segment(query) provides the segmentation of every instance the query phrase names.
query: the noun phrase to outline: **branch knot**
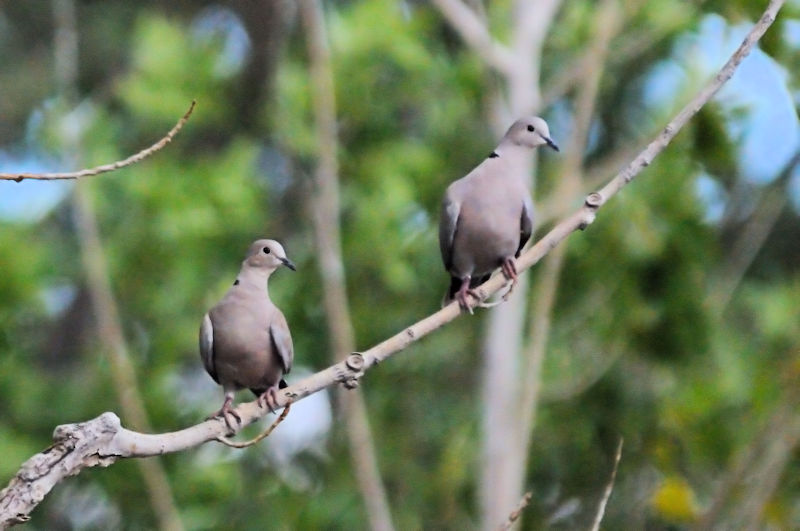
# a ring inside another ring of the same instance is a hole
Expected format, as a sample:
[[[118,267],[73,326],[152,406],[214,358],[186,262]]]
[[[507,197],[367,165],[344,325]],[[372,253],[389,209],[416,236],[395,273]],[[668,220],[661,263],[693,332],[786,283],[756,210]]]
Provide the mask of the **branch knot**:
[[[354,389],[358,387],[360,378],[363,377],[365,361],[361,353],[353,352],[345,359],[345,365],[350,372],[343,377],[342,382],[345,387],[349,389]]]
[[[604,202],[602,194],[599,192],[592,192],[586,197],[585,202],[586,206],[592,209],[596,209],[600,207]]]

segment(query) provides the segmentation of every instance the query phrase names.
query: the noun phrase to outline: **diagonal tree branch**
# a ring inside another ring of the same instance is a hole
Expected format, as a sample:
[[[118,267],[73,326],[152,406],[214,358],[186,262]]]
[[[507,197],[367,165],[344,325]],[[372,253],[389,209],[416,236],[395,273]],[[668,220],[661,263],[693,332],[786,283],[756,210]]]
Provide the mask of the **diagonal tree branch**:
[[[717,315],[721,317],[747,271],[752,264],[773,229],[788,201],[789,197],[786,186],[800,162],[800,151],[797,151],[790,159],[772,183],[765,187],[752,215],[742,228],[731,248],[726,260],[715,275],[707,299],[708,303],[717,310]]]
[[[20,182],[26,179],[37,180],[70,180],[99,175],[132,165],[150,156],[165,147],[183,127],[191,115],[197,102],[193,99],[189,108],[168,133],[158,141],[149,147],[125,159],[93,168],[70,172],[40,173],[0,173],[0,180],[11,180]]]
[[[466,43],[482,58],[487,65],[504,75],[509,75],[515,66],[514,57],[509,49],[495,40],[490,33],[486,25],[476,13],[461,0],[432,0],[433,3]]]
[[[321,0],[301,0],[298,5],[305,32],[310,62],[311,87],[317,138],[317,167],[315,173],[315,189],[310,200],[319,267],[323,282],[323,299],[333,361],[337,360],[355,350],[354,333],[346,290],[345,271],[342,255],[339,215],[340,210],[337,155],[338,143],[334,80]],[[363,394],[340,392],[338,396],[344,418],[355,475],[371,528],[376,531],[391,531],[393,527],[389,505],[379,470],[374,444]]]
[[[148,431],[152,430],[136,378],[134,367],[129,355],[120,320],[118,309],[110,284],[107,265],[89,192],[84,186],[88,183],[79,182],[73,191],[73,215],[86,277],[86,283],[95,315],[98,336],[108,358],[113,385],[123,412],[135,428]],[[71,101],[75,95],[79,56],[77,15],[75,0],[52,0],[56,30],[54,40],[56,79],[59,93],[64,100]],[[153,513],[160,529],[170,531],[181,531],[183,527],[165,470],[159,460],[139,460],[137,465],[142,477]],[[72,135],[64,134],[62,140],[68,154],[68,159],[74,163],[81,158],[82,146],[82,131]]]
[[[225,435],[229,430],[222,419],[213,419],[179,431],[160,434],[137,433],[121,427],[119,419],[114,413],[106,413],[88,422],[58,426],[54,433],[54,444],[25,462],[6,488],[0,492],[0,527],[25,521],[29,514],[55,485],[65,478],[77,474],[86,467],[111,465],[120,458],[147,457],[186,450]],[[717,93],[773,22],[785,0],[771,0],[764,13],[748,34],[743,42],[710,83],[696,95],[643,151],[599,191],[589,194],[581,207],[558,224],[518,259],[517,266],[520,272],[532,267],[573,232],[587,228],[594,220],[599,209],[642,171],[665,148],[684,125]],[[460,316],[458,304],[454,302],[362,353],[353,353],[345,359],[278,392],[277,406],[282,407],[338,383],[351,387],[357,384],[364,372]],[[236,409],[244,427],[264,417],[268,413],[254,402],[240,404]],[[506,281],[502,275],[496,275],[476,290],[484,299],[502,288]]]

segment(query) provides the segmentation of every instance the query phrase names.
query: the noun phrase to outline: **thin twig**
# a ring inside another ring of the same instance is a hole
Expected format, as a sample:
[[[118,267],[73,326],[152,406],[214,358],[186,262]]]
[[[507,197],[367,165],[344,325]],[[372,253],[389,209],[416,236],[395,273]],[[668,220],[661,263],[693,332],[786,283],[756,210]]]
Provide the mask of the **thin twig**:
[[[270,435],[274,429],[287,417],[292,403],[288,403],[284,408],[280,416],[264,431],[257,436],[245,442],[239,442],[233,441],[224,436],[218,436],[215,440],[229,447],[240,449],[246,448],[254,445]]]
[[[499,531],[505,531],[511,528],[515,521],[518,520],[524,510],[529,504],[532,498],[532,492],[528,490],[522,497],[519,503],[515,509],[510,513],[506,521],[502,523],[499,527]]]
[[[602,496],[598,505],[598,509],[590,531],[598,531],[602,520],[604,516],[606,507],[614,486],[615,480],[617,473],[618,467],[621,457],[623,445],[623,439],[621,436],[616,450],[613,467],[608,481],[606,485]]]
[[[25,462],[6,488],[0,492],[0,527],[24,521],[50,490],[64,478],[78,474],[84,467],[107,466],[121,458],[146,457],[176,452],[192,448],[226,434],[229,429],[223,419],[213,419],[179,431],[159,434],[137,433],[122,427],[119,419],[114,413],[106,413],[88,422],[58,426],[54,433],[54,443],[45,451],[35,455]],[[589,195],[583,206],[558,224],[517,260],[517,268],[520,273],[532,267],[572,233],[585,228],[593,222],[598,210],[636,176],[665,148],[680,129],[719,89],[731,76],[741,61],[770,26],[785,0],[771,0],[760,20],[754,25],[738,49],[711,82],[676,116],[650,145],[600,191]],[[348,358],[308,377],[278,392],[276,407],[282,407],[338,383],[352,385],[360,379],[366,371],[463,314],[456,301],[363,352],[351,354]],[[263,417],[266,412],[254,401],[237,405],[236,412],[243,421],[236,431]],[[476,290],[483,300],[497,291],[506,283],[504,275],[496,275]]]
[[[20,182],[26,179],[37,180],[60,180],[77,179],[85,177],[93,176],[123,168],[138,162],[148,157],[166,146],[182,128],[192,114],[196,104],[196,100],[192,100],[189,108],[168,133],[157,142],[149,147],[123,160],[112,163],[99,166],[93,168],[70,172],[42,173],[0,173],[0,180],[11,180]]]

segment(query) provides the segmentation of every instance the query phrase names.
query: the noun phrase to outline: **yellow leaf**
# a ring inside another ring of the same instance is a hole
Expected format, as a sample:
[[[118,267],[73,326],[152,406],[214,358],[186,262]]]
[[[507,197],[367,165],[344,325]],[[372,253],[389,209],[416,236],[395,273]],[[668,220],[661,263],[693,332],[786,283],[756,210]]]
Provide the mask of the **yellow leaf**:
[[[691,487],[685,479],[681,477],[667,477],[653,495],[651,499],[651,503],[658,515],[668,521],[685,522],[691,521],[695,519],[697,515],[697,508],[693,491]]]

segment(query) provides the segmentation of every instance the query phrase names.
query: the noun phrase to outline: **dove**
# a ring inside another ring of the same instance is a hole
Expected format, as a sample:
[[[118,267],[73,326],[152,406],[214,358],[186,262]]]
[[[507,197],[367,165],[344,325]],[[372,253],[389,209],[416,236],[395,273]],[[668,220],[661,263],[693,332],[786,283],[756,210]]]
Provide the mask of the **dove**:
[[[241,424],[241,418],[232,408],[234,393],[245,388],[250,389],[258,398],[259,405],[274,411],[277,399],[277,389],[287,387],[282,377],[290,371],[294,355],[291,334],[285,317],[269,298],[268,281],[273,272],[282,266],[295,270],[295,266],[287,257],[284,249],[278,241],[267,239],[260,239],[251,244],[236,280],[221,300],[203,316],[199,337],[200,355],[205,368],[214,381],[222,386],[224,391],[224,401],[220,410],[210,417],[222,417],[229,428],[233,429],[229,416]]]
[[[485,160],[464,177],[451,183],[446,190],[441,207],[439,231],[440,250],[445,268],[451,276],[451,284],[444,302],[457,300],[462,309],[469,310],[468,296],[479,298],[473,289],[487,280],[493,271],[499,267],[513,287],[517,278],[515,261],[533,231],[533,205],[528,188],[526,171],[529,151],[539,146],[547,146],[559,152],[558,145],[551,139],[547,123],[540,117],[526,117],[518,120],[511,126],[498,145]]]

